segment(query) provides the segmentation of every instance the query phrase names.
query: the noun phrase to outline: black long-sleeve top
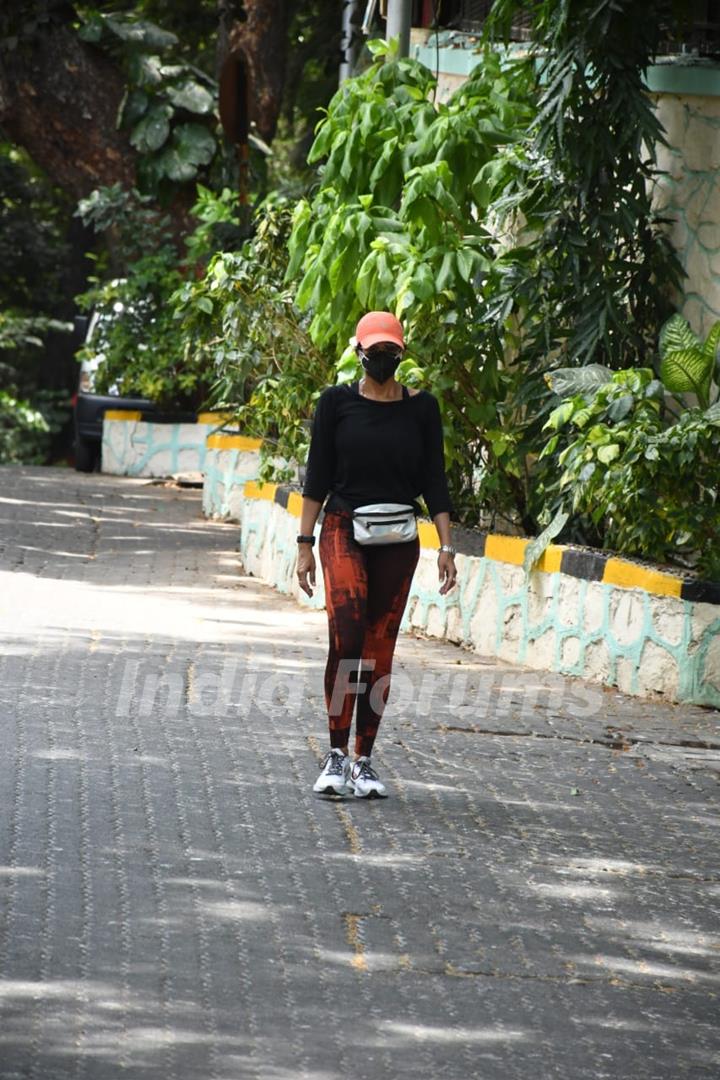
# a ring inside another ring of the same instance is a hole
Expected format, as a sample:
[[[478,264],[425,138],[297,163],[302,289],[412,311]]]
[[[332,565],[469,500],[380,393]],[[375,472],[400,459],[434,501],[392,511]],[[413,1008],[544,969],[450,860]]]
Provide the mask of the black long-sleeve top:
[[[390,501],[412,504],[417,515],[421,513],[416,497],[423,495],[431,517],[442,511],[454,512],[446,479],[441,416],[438,401],[430,391],[422,390],[412,396],[404,386],[402,400],[382,402],[361,396],[356,382],[325,387],[318,398],[312,424],[303,495],[322,503],[331,491],[325,510],[350,506],[354,508],[368,503]]]

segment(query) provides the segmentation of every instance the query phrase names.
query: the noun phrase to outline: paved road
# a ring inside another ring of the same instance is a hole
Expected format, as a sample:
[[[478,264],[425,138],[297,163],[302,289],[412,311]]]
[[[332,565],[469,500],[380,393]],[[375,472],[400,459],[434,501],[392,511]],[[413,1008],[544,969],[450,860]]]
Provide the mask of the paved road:
[[[445,1078],[492,1080],[717,1078],[720,1074],[720,869],[718,857],[720,729],[717,712],[637,701],[581,682],[523,672],[451,646],[401,637],[395,665],[396,704],[389,704],[374,758],[392,793],[383,803],[318,801],[310,791],[325,743],[321,685],[327,632],[324,612],[306,611],[244,573],[237,552],[237,526],[204,521],[198,490],[49,468],[1,468],[0,474],[0,1075],[3,1080],[245,1080]]]

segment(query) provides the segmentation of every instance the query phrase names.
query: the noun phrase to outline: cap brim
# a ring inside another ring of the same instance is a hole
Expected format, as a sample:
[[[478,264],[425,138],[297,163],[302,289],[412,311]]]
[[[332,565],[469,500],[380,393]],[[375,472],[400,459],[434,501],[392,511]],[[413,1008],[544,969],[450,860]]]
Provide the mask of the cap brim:
[[[380,333],[370,334],[364,337],[360,342],[361,348],[368,348],[374,345],[382,343],[392,343],[403,349],[406,347],[404,341],[401,337],[392,335],[387,333]]]

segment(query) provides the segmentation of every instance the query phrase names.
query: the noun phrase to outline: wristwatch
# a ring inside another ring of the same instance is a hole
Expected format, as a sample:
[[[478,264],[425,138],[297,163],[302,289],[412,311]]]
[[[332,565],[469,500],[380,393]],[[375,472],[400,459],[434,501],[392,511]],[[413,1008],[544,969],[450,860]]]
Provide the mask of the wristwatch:
[[[450,554],[454,556],[456,554],[456,550],[454,546],[450,545],[442,544],[438,549],[439,552],[445,552]]]
[[[309,543],[311,546],[315,544],[315,539],[316,539],[314,535],[305,535],[299,534],[296,539],[298,543]]]

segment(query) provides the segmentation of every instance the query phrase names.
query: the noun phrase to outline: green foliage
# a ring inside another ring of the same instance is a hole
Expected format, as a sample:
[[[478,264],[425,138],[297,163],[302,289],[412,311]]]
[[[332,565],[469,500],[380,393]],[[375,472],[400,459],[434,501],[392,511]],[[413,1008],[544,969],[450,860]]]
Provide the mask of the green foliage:
[[[448,102],[434,107],[430,99],[436,82],[430,70],[414,60],[396,60],[384,42],[373,42],[374,62],[365,73],[344,83],[332,99],[309,154],[310,162],[323,161],[314,197],[300,201],[295,209],[286,281],[297,282],[297,306],[311,315],[310,333],[317,346],[341,354],[340,375],[352,378],[358,363],[345,347],[360,315],[368,309],[390,309],[403,319],[412,354],[405,380],[437,391],[446,415],[446,451],[456,504],[469,512],[479,498],[496,505],[517,502],[512,490],[523,483],[523,459],[516,446],[510,416],[506,424],[502,409],[512,396],[517,374],[503,365],[502,337],[486,322],[484,291],[495,243],[476,191],[476,179],[504,143],[519,139],[532,117],[526,72],[493,52],[486,52],[473,75]],[[486,469],[481,494],[474,492],[479,468],[503,460],[498,470]]]
[[[84,41],[107,48],[123,64],[128,88],[118,111],[118,125],[129,132],[130,143],[139,152],[138,183],[142,192],[161,193],[170,185],[194,180],[207,174],[207,168],[217,157],[221,168],[228,172],[231,160],[223,161],[224,145],[217,137],[217,82],[193,63],[178,62],[176,57],[166,57],[169,51],[176,51],[179,43],[176,35],[133,13],[106,13],[98,10],[87,12],[78,33]]]
[[[514,0],[497,0],[491,25],[506,24],[519,9],[532,12],[532,44],[528,62],[537,70],[538,112],[524,145],[510,148],[487,176],[488,200],[495,200],[499,224],[512,238],[498,271],[493,311],[516,316],[518,353],[529,369],[602,361],[614,368],[650,362],[658,327],[670,313],[670,293],[679,283],[682,270],[651,208],[651,180],[655,177],[654,146],[665,139],[642,78],[658,47],[665,5],[649,0],[535,0],[528,5]]]
[[[720,407],[694,407],[685,410],[669,424],[664,404],[665,388],[649,367],[612,372],[605,384],[568,397],[553,410],[544,427],[551,435],[540,455],[551,459],[556,478],[544,491],[548,513],[562,503],[596,529],[599,544],[621,553],[660,562],[676,562],[696,568],[701,576],[720,581],[720,487],[717,464],[720,457]]]
[[[24,316],[9,312],[0,312],[0,350],[15,350],[27,347],[40,348],[43,344],[43,336],[50,331],[56,331],[64,333],[72,330],[72,324],[45,316]]]
[[[85,226],[91,227],[97,234],[105,234],[109,241],[109,252],[100,254],[98,271],[110,266],[117,270],[126,270],[150,248],[173,243],[169,217],[160,211],[151,196],[144,195],[134,189],[127,190],[119,182],[112,185],[98,188],[78,203],[76,214]]]
[[[38,409],[33,407],[29,401],[17,399],[14,395],[4,390],[0,390],[0,464],[44,464],[46,460],[46,452],[47,436],[50,432],[50,427],[42,412]]]
[[[171,299],[176,315],[175,331],[185,356],[190,356],[213,377],[207,405],[235,413],[243,433],[263,439],[260,479],[294,480],[295,469],[272,459],[304,461],[308,442],[307,417],[312,411],[317,393],[330,378],[330,364],[308,336],[307,323],[294,305],[292,291],[282,283],[287,264],[287,243],[291,212],[285,204],[267,205],[258,215],[255,234],[239,251],[218,251],[199,280],[184,282]]]
[[[64,349],[63,335],[73,326],[57,315],[65,315],[66,274],[69,249],[64,237],[72,208],[22,150],[8,143],[0,143],[0,386],[4,390],[0,408],[0,460],[7,462],[45,463],[52,436],[67,422],[70,412],[69,392],[48,390],[43,384],[47,377],[47,338],[54,339],[56,354]]]
[[[60,430],[68,417],[67,394],[63,391],[34,388],[31,401],[19,389],[15,365],[9,361],[23,355],[29,350],[38,351],[44,346],[43,337],[50,331],[65,333],[72,329],[72,324],[42,316],[24,316],[0,310],[0,382],[4,386],[0,391],[0,464],[22,463],[27,464],[45,464],[52,436]]]
[[[543,500],[550,464],[536,456],[552,400],[545,376],[554,369],[592,365],[591,372],[650,360],[658,326],[669,312],[666,292],[678,283],[679,265],[653,217],[647,188],[654,164],[645,148],[662,136],[641,82],[657,29],[650,15],[640,35],[628,35],[629,0],[587,0],[572,6],[549,0],[534,6],[534,53],[530,60],[509,61],[503,53],[487,48],[472,77],[445,103],[433,108],[434,76],[423,64],[395,58],[384,42],[370,43],[375,60],[367,71],[338,89],[318,130],[308,160],[321,163],[317,190],[296,207],[287,280],[297,282],[297,306],[313,315],[309,331],[318,345],[342,352],[358,316],[370,308],[391,308],[406,323],[416,381],[438,392],[446,419],[446,455],[460,517],[472,524],[481,507],[513,516],[530,532],[548,517]],[[356,363],[347,353],[341,364]]]
[[[103,393],[115,384],[121,394],[141,395],[167,408],[198,409],[204,405],[212,373],[207,369],[205,355],[182,347],[170,300],[185,280],[189,264],[182,261],[172,235],[170,218],[159,213],[147,197],[115,187],[99,189],[81,203],[78,212],[85,222],[113,236],[116,273],[107,277],[107,266],[101,265],[88,290],[76,298],[82,309],[97,311],[99,318],[92,340],[77,354],[78,359],[101,359],[94,388]],[[194,266],[213,242],[214,227],[231,219],[229,190],[215,200],[209,190],[201,187],[197,208],[201,222],[187,245]]]
[[[62,292],[62,273],[69,254],[63,232],[72,207],[51,185],[23,151],[7,142],[0,142],[0,307],[39,313],[55,307]]]
[[[713,325],[704,343],[694,334],[686,320],[676,314],[662,328],[659,344],[661,360],[660,375],[667,388],[675,393],[694,393],[700,405],[705,408],[709,406],[713,380],[718,368],[718,350],[720,343],[720,320]]]
[[[527,5],[511,0],[497,0],[490,28],[508,23],[521,9],[532,16],[532,41],[527,64],[535,70],[538,110],[525,139],[501,149],[480,177],[481,194],[503,243],[487,284],[488,316],[504,327],[504,343],[523,368],[525,379],[519,394],[516,433],[524,447],[541,446],[548,407],[547,376],[557,368],[591,368],[593,378],[601,368],[618,369],[654,363],[657,329],[671,312],[671,298],[679,286],[682,270],[651,205],[652,182],[657,175],[653,148],[665,138],[643,84],[644,73],[656,53],[662,30],[664,6],[645,0],[579,0],[571,5],[561,0],[536,0]],[[555,460],[530,457],[525,521],[546,523],[553,510],[544,501],[552,488]],[[591,530],[575,538],[589,543],[596,538]]]

